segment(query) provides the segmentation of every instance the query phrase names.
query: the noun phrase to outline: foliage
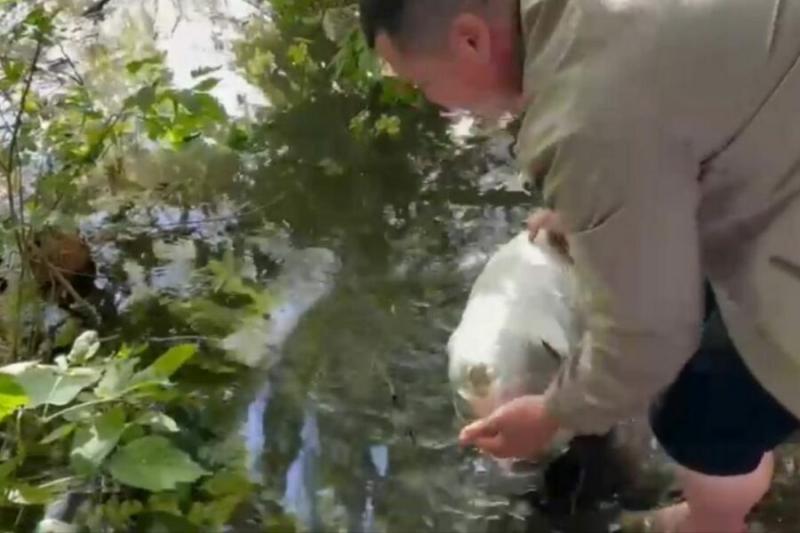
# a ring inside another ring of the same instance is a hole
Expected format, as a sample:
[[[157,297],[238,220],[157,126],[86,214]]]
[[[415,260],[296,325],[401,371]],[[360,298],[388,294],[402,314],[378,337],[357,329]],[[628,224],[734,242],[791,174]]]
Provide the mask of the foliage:
[[[437,110],[427,107],[413,88],[382,74],[381,67],[357,30],[355,3],[348,0],[274,0],[261,6],[269,16],[251,16],[233,47],[242,74],[266,94],[272,107],[246,116],[231,116],[215,95],[221,79],[215,64],[193,71],[191,83],[178,86],[159,48],[130,36],[118,35],[119,49],[93,38],[83,9],[98,17],[115,3],[0,1],[0,218],[0,511],[0,526],[29,531],[52,502],[77,495],[82,501],[73,519],[89,530],[218,530],[235,522],[256,493],[241,441],[231,437],[254,369],[269,369],[275,362],[269,343],[270,314],[279,303],[268,282],[282,271],[280,263],[259,243],[289,225],[298,240],[358,246],[386,262],[387,238],[424,185],[419,168],[439,166],[448,147],[437,140],[445,129]],[[266,528],[290,529],[293,525],[277,503],[252,511]],[[373,178],[386,167],[413,178],[395,182]],[[430,140],[412,156],[395,147]],[[70,242],[88,257],[65,253]],[[372,233],[347,229],[376,227]],[[98,269],[83,268],[94,258]]]
[[[170,491],[182,484],[192,483],[209,474],[167,437],[179,430],[176,421],[162,410],[165,401],[175,394],[171,378],[197,354],[196,345],[178,345],[168,350],[149,365],[143,365],[139,356],[144,350],[123,347],[115,353],[95,358],[60,358],[57,365],[18,363],[1,368],[5,415],[16,420],[3,426],[3,470],[0,506],[41,504],[50,500],[54,490],[72,487],[95,491],[93,498],[100,502],[132,493],[131,488],[144,488],[154,492]],[[96,335],[89,333],[77,338],[70,355],[82,352],[85,339]],[[42,476],[41,468],[44,463],[61,476],[51,480],[52,474]],[[58,468],[59,458],[68,459],[68,465]]]
[[[109,471],[113,478],[126,485],[156,492],[175,489],[179,483],[191,483],[209,473],[195,463],[188,455],[175,448],[168,439],[160,436],[146,436],[138,439],[130,443],[120,450],[109,463]]]
[[[146,331],[136,332],[136,346],[114,342],[102,344],[95,330],[76,337],[82,323],[114,332],[113,316],[102,314],[74,288],[75,278],[55,256],[43,252],[42,236],[76,231],[83,216],[103,205],[128,209],[134,199],[150,198],[155,191],[165,200],[187,204],[203,185],[174,183],[166,189],[138,178],[151,173],[135,165],[151,156],[178,160],[197,147],[220,154],[248,150],[247,123],[232,120],[211,93],[219,82],[211,69],[197,71],[192,87],[175,89],[161,53],[128,59],[106,52],[93,72],[79,72],[64,48],[66,29],[72,18],[33,1],[0,4],[0,23],[5,27],[0,58],[0,119],[0,161],[3,233],[1,238],[0,357],[7,363],[0,370],[0,508],[15,511],[15,529],[35,523],[47,503],[73,494],[84,495],[76,520],[92,530],[125,529],[136,523],[180,523],[201,529],[223,527],[252,492],[241,451],[220,453],[231,446],[221,425],[210,433],[205,425],[186,425],[211,402],[216,390],[190,385],[199,376],[236,371],[221,356],[253,366],[261,364],[259,352],[240,355],[248,327],[262,327],[272,302],[269,292],[240,276],[241,261],[229,251],[193,273],[194,291],[181,297],[147,290],[134,304],[126,328],[136,328],[136,309],[160,308],[188,333],[211,340],[198,352],[198,345],[177,344],[155,357],[157,346],[149,344]],[[71,315],[51,328],[45,315],[57,308],[40,289],[44,280],[51,280],[66,291]],[[124,94],[110,99],[96,92],[90,78],[100,67],[123,75]],[[308,50],[300,40],[287,49],[287,60],[304,69]],[[184,372],[188,386],[173,381]],[[52,69],[54,59],[68,69]]]

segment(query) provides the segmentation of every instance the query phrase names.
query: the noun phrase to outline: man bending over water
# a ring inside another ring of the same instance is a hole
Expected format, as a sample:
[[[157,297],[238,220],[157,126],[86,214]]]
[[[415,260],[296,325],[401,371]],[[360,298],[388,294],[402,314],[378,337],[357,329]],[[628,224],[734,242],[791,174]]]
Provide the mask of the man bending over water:
[[[582,433],[599,433],[650,405],[655,434],[681,468],[685,503],[652,514],[655,531],[744,532],[746,515],[768,489],[773,467],[772,450],[798,427],[800,412],[800,44],[800,0],[361,0],[362,24],[368,40],[399,76],[413,82],[435,103],[492,117],[508,112],[524,115],[517,146],[518,161],[563,223],[582,286],[587,294],[588,334],[581,353],[574,355],[544,396],[518,399],[463,430],[461,440],[497,457],[529,457],[545,447],[560,426]],[[705,321],[703,280],[712,287]]]

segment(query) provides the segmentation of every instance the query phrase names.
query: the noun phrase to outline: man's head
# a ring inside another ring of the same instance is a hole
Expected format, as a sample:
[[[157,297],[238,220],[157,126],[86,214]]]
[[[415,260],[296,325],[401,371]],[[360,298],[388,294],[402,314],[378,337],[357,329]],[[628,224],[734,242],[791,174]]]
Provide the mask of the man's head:
[[[390,65],[397,75],[417,85],[431,101],[447,108],[468,110],[484,116],[495,117],[505,112],[515,110],[520,96],[520,66],[517,54],[518,26],[514,0],[360,0],[361,22],[368,43]]]

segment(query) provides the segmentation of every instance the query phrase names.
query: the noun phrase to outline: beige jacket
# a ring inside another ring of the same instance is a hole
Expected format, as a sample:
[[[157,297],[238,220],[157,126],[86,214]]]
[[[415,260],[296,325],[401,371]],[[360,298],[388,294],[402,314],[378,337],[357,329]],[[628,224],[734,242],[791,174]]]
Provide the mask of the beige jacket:
[[[698,346],[702,307],[702,278],[710,278],[731,335],[752,372],[787,408],[800,417],[800,0],[521,0],[525,61],[525,90],[530,99],[517,146],[521,164],[542,188],[548,204],[560,213],[571,232],[570,243],[587,296],[589,334],[582,353],[576,355],[547,394],[550,408],[566,427],[583,432],[602,432],[623,417],[637,414],[674,379]]]

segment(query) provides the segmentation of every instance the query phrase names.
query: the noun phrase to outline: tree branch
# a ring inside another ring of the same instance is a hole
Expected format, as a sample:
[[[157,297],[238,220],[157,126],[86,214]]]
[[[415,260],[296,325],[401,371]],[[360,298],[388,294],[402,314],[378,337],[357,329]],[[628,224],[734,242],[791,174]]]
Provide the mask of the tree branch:
[[[20,183],[18,191],[18,204],[19,212],[15,212],[13,197],[13,181],[12,177],[13,173],[19,171],[17,163],[19,163],[17,151],[17,146],[23,123],[23,119],[25,111],[25,105],[30,92],[37,66],[43,47],[42,39],[38,39],[37,44],[25,82],[19,103],[19,108],[14,123],[11,139],[8,150],[8,168],[6,174],[9,191],[9,205],[14,221],[22,227],[24,226],[24,207],[23,188],[20,177]],[[18,245],[22,246],[21,238]],[[19,252],[23,253],[22,248]]]
[[[78,70],[77,67],[65,50],[62,43],[60,39],[59,39],[57,44],[63,56],[67,63],[70,67],[73,73],[73,80],[77,82],[81,86],[85,87],[85,81],[84,79]]]
[[[79,295],[72,285],[65,277],[59,269],[50,263],[46,263],[50,273],[56,280],[67,292],[77,304],[86,309],[90,314],[93,321],[98,325],[101,323],[101,317],[95,308],[83,298]]]
[[[87,17],[95,17],[101,14],[106,5],[112,1],[110,0],[98,0],[93,4],[88,7],[82,14],[82,16]]]

